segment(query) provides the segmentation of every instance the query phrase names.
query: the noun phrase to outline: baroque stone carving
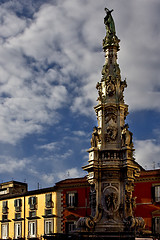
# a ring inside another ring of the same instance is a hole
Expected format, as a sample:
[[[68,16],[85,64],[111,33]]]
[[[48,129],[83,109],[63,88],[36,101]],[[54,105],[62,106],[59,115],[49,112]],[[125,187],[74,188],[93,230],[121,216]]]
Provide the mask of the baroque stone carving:
[[[132,134],[133,136],[132,131],[131,133],[128,129],[129,127],[127,123],[122,130],[122,147],[123,147],[127,146],[132,148],[133,147],[132,138]]]
[[[91,185],[90,194],[90,206],[92,211],[91,215],[92,214],[93,217],[95,215],[96,205],[96,194],[95,185],[93,184]]]
[[[112,80],[110,76],[109,75],[109,79],[107,79],[106,86],[106,92],[109,97],[113,96],[115,94],[115,90],[116,90],[114,81]]]
[[[119,101],[122,101],[124,96],[123,97],[124,88],[128,87],[127,86],[126,79],[125,80],[120,82],[120,88]]]
[[[99,140],[98,128],[96,127],[94,127],[91,140],[91,147],[97,147],[98,145],[98,143],[100,139]]]
[[[96,88],[98,91],[99,96],[97,100],[101,100],[101,102],[103,98],[102,87],[101,83],[98,82],[96,86]]]
[[[118,210],[119,206],[119,200],[118,193],[117,189],[111,186],[110,186],[106,188],[105,188],[103,193],[102,204],[104,209],[107,213],[111,215]]]
[[[107,107],[109,108],[105,109],[105,124],[109,124],[111,120],[112,121],[114,121],[112,122],[117,123],[117,112],[116,108],[112,107]]]
[[[115,141],[117,137],[118,131],[118,129],[116,127],[112,126],[108,126],[106,130],[105,139],[107,142]]]
[[[109,69],[107,64],[103,65],[102,71],[102,75],[107,77],[109,73]],[[103,77],[102,76],[102,78],[103,78]]]

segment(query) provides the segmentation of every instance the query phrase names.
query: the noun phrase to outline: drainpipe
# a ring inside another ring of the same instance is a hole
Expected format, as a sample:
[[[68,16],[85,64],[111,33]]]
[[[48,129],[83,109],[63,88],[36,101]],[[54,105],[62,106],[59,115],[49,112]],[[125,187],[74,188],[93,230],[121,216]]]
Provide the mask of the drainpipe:
[[[26,236],[25,231],[26,220],[25,217],[25,194],[24,196],[24,239],[26,239],[26,237],[25,234]]]

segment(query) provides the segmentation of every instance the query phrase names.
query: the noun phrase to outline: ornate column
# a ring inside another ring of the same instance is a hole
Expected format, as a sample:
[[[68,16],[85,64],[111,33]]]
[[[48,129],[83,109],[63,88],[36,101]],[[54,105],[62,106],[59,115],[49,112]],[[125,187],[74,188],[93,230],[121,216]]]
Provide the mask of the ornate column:
[[[97,232],[115,232],[134,231],[135,227],[137,221],[137,226],[143,223],[142,219],[136,219],[133,217],[133,213],[135,205],[135,200],[132,196],[135,178],[139,175],[140,169],[133,156],[134,148],[132,140],[132,134],[129,130],[128,124],[125,124],[125,119],[128,113],[128,105],[125,104],[123,94],[124,90],[127,86],[126,80],[122,81],[119,66],[117,62],[117,53],[119,50],[119,40],[116,34],[114,21],[111,14],[112,10],[105,9],[106,11],[106,17],[104,18],[104,22],[106,29],[106,35],[103,41],[103,49],[105,53],[105,62],[102,71],[102,77],[100,82],[98,82],[96,87],[98,91],[98,104],[94,108],[97,116],[98,126],[94,128],[91,141],[91,147],[88,151],[89,155],[88,165],[83,167],[83,170],[88,172],[88,180],[91,185],[91,208],[92,216],[86,220],[88,229],[93,229]]]

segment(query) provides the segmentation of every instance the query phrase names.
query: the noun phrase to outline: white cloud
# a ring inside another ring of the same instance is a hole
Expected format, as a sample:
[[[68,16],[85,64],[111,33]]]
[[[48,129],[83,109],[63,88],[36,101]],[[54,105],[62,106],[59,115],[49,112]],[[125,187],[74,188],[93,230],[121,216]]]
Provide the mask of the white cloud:
[[[28,166],[30,162],[30,160],[26,159],[19,160],[19,159],[8,157],[10,156],[2,156],[1,154],[0,159],[0,173],[9,173],[11,174],[18,170],[19,171],[24,171]]]
[[[95,85],[101,78],[101,70],[105,59],[102,50],[102,40],[105,35],[105,27],[102,21],[105,15],[104,6],[114,10],[113,15],[115,20],[117,35],[121,40],[120,45],[121,50],[117,53],[123,78],[127,76],[128,87],[125,91],[125,98],[130,110],[160,110],[160,97],[159,64],[160,60],[159,43],[159,13],[160,7],[159,0],[139,0],[131,1],[123,0],[119,1],[115,0],[106,2],[105,0],[94,1],[90,0],[68,0],[42,4],[40,8],[33,9],[34,2],[28,0],[26,4],[22,1],[14,1],[15,5],[10,1],[1,5],[0,14],[0,116],[0,142],[15,144],[29,134],[42,133],[46,124],[53,125],[61,119],[61,109],[66,108],[79,118],[81,114],[96,118],[93,108],[96,104],[97,92]],[[69,170],[70,176],[80,176],[80,173],[76,167],[65,171],[67,165],[75,152],[70,147],[61,152],[59,150],[52,156],[46,156],[48,152],[54,151],[58,143],[51,142],[36,148],[45,150],[45,158],[36,158],[37,162],[45,162],[46,168],[42,174],[33,159],[23,160],[5,158],[7,163],[0,162],[3,171],[14,172],[18,164],[22,169],[29,160],[35,163],[30,168],[30,176],[37,178],[42,175],[44,180],[48,181],[45,172],[48,166],[55,167],[56,174],[49,173],[48,184],[58,176],[67,175]],[[160,147],[152,140],[136,141],[136,155],[139,162],[150,167],[153,161],[157,162]],[[68,144],[72,141],[80,141],[86,132],[75,130],[62,139],[61,144],[63,149],[66,140]],[[31,12],[29,18],[22,16],[23,4],[29,6]],[[21,15],[15,14],[16,9],[21,9]],[[65,130],[70,125],[61,124]],[[12,165],[10,169],[6,169],[8,164]],[[87,154],[82,159],[87,160]],[[150,154],[153,148],[154,153]],[[146,150],[147,154],[142,149]]]
[[[45,184],[49,185],[53,185],[54,183],[55,177],[54,179],[54,174],[52,173],[50,174],[42,174],[41,177],[41,182],[42,180]]]
[[[57,113],[53,111],[63,107],[64,105],[69,104],[72,111],[77,114],[84,114],[88,116],[95,116],[92,106],[96,104],[97,92],[95,88],[96,83],[101,77],[100,73],[104,60],[104,58],[99,50],[102,46],[101,42],[105,34],[105,27],[103,24],[105,1],[101,0],[91,5],[91,1],[74,1],[67,0],[58,3],[57,6],[50,4],[43,4],[39,10],[34,15],[33,19],[21,18],[7,8],[1,8],[2,20],[0,24],[5,42],[2,37],[0,48],[0,55],[4,57],[0,59],[0,80],[1,84],[0,93],[2,97],[7,96],[1,103],[2,114],[0,117],[2,137],[0,137],[0,141],[14,143],[28,134],[42,131],[44,123],[55,123],[59,118]],[[121,3],[113,0],[113,6],[115,10],[113,14],[116,24],[117,34],[121,39],[121,50],[119,54],[120,65],[123,75],[128,77],[128,88],[125,93],[126,101],[130,106],[131,110],[151,109],[160,110],[158,102],[159,102],[160,94],[156,89],[160,88],[159,79],[159,68],[154,69],[154,65],[159,62],[159,43],[158,39],[159,33],[158,27],[159,14],[155,15],[156,11],[157,1],[155,0],[155,6],[148,1],[145,2],[136,0],[132,3],[124,5],[131,13],[127,16],[126,9],[121,7]],[[128,19],[127,24],[123,19]],[[4,119],[7,120],[7,128]],[[21,132],[17,129],[21,128]]]
[[[81,177],[85,175],[83,171],[82,173],[82,170],[76,168],[73,168],[65,170],[65,172],[59,172],[57,175],[60,181],[61,180],[65,178],[76,178]]]
[[[86,133],[83,131],[79,130],[77,131],[73,131],[73,134],[80,137],[85,136],[86,136]]]
[[[37,148],[42,149],[49,151],[53,151],[57,149],[58,147],[58,143],[56,142],[53,142],[39,146],[37,146]]]
[[[159,168],[160,166],[160,162],[159,158],[160,154],[160,145],[158,145],[154,139],[149,139],[145,140],[136,140],[135,143],[135,147],[136,151],[135,155],[136,157],[136,161],[140,164],[145,168],[149,170],[149,169],[153,169],[154,167]]]

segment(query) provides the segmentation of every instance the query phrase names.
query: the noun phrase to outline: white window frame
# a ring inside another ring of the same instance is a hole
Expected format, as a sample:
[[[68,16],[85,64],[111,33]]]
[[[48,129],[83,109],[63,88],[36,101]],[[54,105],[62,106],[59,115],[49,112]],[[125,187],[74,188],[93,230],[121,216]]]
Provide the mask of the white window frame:
[[[155,202],[160,202],[160,185],[156,185],[158,186],[155,186]]]
[[[48,235],[49,234],[53,233],[54,231],[54,220],[52,219],[45,219],[44,224],[44,234]],[[52,231],[49,231],[49,227],[50,229]]]
[[[3,239],[7,239],[9,234],[9,227],[8,223],[5,223],[1,224],[1,238]],[[5,227],[5,231],[4,229]]]
[[[37,236],[37,225],[36,221],[29,221],[28,224],[28,234],[29,238],[33,238]]]
[[[155,233],[160,233],[160,217],[155,217],[154,220],[154,229]]]
[[[14,238],[17,239],[22,237],[22,223],[20,222],[16,222],[14,225]]]
[[[68,198],[68,203],[70,207],[71,205],[71,207],[75,205],[75,193],[69,193]]]
[[[66,222],[67,226],[67,232],[69,233],[73,232],[76,228],[76,222],[74,221],[68,221],[70,222]]]

